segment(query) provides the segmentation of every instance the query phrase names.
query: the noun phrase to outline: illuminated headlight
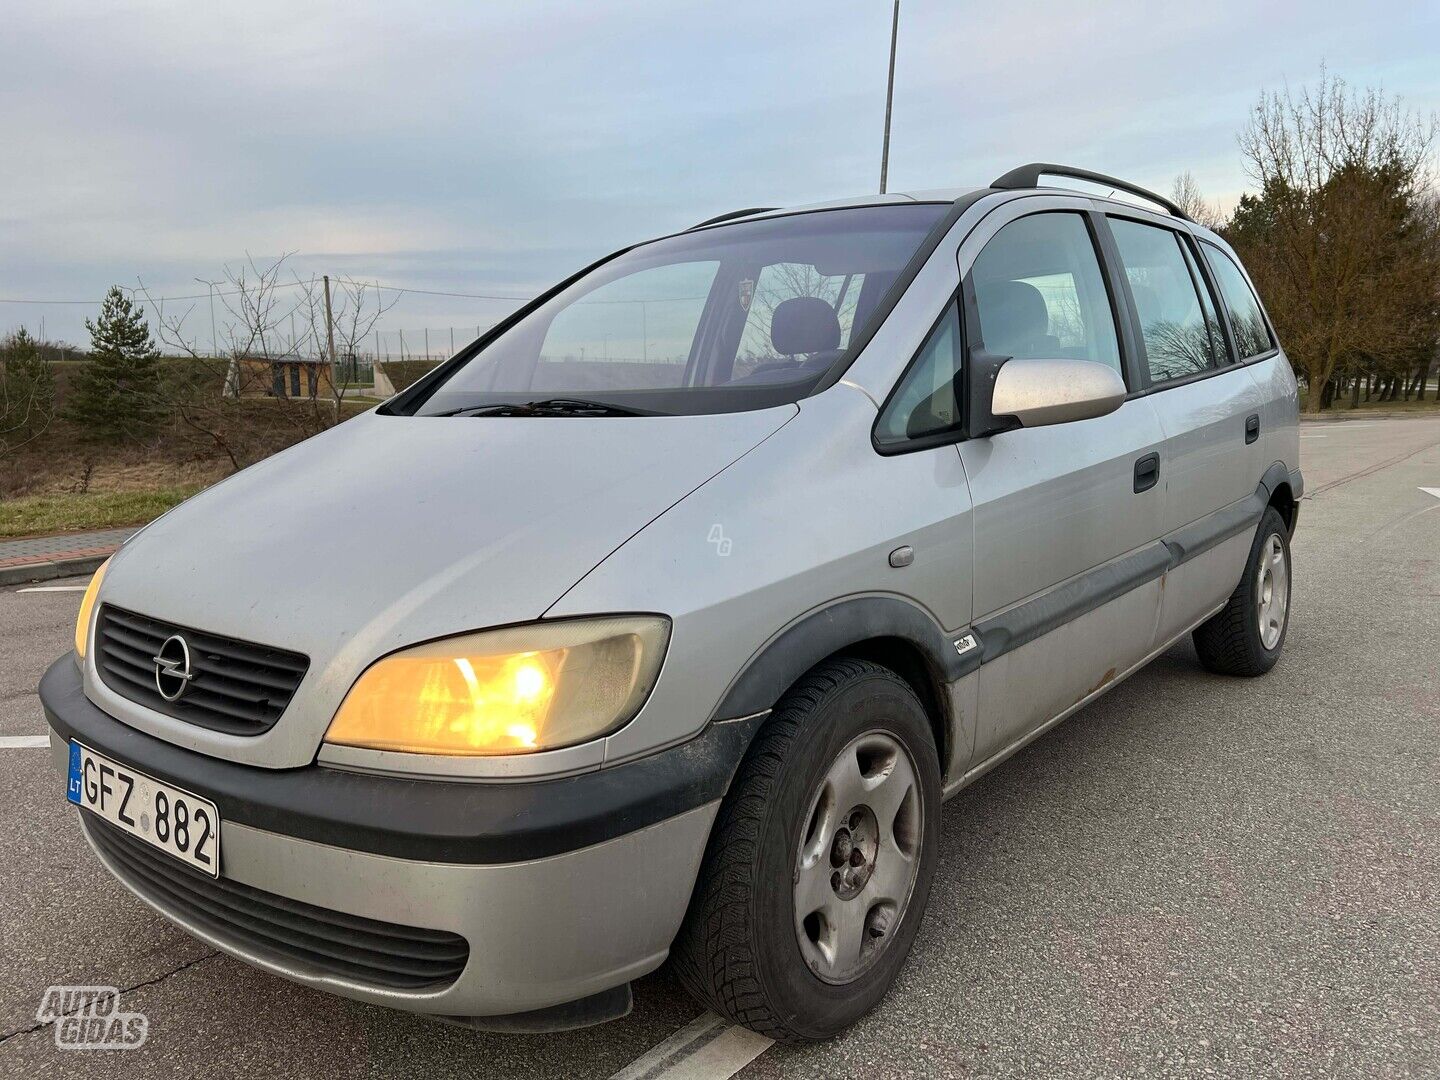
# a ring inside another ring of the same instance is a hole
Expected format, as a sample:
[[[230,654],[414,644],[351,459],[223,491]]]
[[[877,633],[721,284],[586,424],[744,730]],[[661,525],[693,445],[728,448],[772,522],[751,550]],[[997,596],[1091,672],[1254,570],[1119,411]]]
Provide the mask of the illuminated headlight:
[[[571,745],[608,734],[635,716],[654,685],[668,641],[670,620],[654,616],[620,616],[539,623],[442,639],[385,656],[364,671],[348,693],[325,735],[328,743],[371,749],[427,754],[473,756],[521,754]]]
[[[95,571],[83,595],[75,629],[75,650],[78,656],[83,659],[87,652],[91,621],[97,596],[110,561],[108,557]]]

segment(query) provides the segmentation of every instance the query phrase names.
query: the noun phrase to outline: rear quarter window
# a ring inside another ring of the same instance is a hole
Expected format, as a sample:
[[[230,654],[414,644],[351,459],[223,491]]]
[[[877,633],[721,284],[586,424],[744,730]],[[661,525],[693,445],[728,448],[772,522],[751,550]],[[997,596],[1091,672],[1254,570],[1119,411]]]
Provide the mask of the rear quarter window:
[[[1208,242],[1200,245],[1209,264],[1228,312],[1239,358],[1247,360],[1275,349],[1275,343],[1254,292],[1237,265],[1226,253]]]

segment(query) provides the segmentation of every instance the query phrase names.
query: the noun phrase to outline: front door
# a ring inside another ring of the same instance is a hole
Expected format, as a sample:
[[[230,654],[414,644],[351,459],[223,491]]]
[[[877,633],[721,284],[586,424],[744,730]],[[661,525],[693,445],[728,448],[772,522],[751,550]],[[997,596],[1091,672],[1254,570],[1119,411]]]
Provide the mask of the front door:
[[[1159,578],[1166,555],[1160,537],[1164,494],[1147,469],[1165,439],[1151,401],[1138,396],[1108,416],[1061,425],[1009,431],[959,445],[973,500],[974,544],[973,611],[985,658],[979,673],[978,725],[973,764],[982,763],[1101,688],[1147,655],[1152,646],[1159,609]],[[1010,203],[985,220],[961,249],[967,347],[1014,360],[1073,358],[1102,362],[1124,372],[1112,288],[1101,267],[1089,202],[1079,198],[1046,197]]]

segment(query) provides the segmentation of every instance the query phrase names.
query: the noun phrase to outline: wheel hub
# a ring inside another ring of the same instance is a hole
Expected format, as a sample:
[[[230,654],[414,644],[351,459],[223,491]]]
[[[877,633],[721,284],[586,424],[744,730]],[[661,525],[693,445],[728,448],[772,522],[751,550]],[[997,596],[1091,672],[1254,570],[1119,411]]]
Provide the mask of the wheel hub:
[[[1260,563],[1257,573],[1255,598],[1259,633],[1263,647],[1270,651],[1277,647],[1288,617],[1289,571],[1284,547],[1279,536],[1272,533],[1262,545]]]
[[[843,901],[850,901],[862,891],[873,873],[878,853],[878,826],[873,809],[864,804],[852,808],[846,816],[844,825],[837,829],[831,848],[829,860],[832,868],[831,886],[837,897]]]

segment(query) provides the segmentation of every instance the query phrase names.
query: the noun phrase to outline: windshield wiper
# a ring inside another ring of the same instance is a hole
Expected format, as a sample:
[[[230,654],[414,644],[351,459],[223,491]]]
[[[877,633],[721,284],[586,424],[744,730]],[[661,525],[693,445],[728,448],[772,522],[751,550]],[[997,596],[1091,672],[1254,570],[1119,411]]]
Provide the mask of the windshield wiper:
[[[559,397],[522,403],[497,403],[466,406],[435,414],[439,416],[577,416],[585,417],[612,416],[644,416],[657,414],[609,403],[584,399]]]

